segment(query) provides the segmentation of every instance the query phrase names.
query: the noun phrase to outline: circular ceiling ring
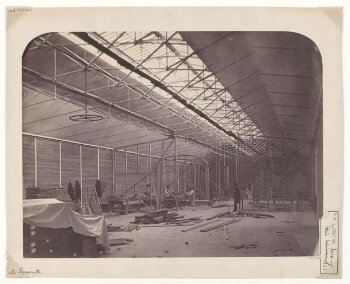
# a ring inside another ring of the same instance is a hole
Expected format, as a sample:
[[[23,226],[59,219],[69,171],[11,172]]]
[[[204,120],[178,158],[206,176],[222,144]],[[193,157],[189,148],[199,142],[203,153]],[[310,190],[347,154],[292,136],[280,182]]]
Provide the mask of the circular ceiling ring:
[[[103,119],[103,116],[99,115],[89,114],[81,114],[79,115],[74,115],[69,117],[70,120],[73,121],[89,121],[93,122],[94,121],[98,121]]]

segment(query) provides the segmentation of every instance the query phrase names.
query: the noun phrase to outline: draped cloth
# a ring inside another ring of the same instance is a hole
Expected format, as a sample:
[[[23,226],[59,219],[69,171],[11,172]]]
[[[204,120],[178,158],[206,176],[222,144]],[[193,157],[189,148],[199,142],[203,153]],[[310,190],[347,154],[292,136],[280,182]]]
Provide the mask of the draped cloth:
[[[97,215],[91,216],[85,216],[73,211],[69,204],[60,201],[56,199],[27,199],[23,201],[23,221],[30,225],[49,228],[67,228],[72,227],[73,231],[79,234],[97,238],[97,243],[103,245],[107,250],[110,248],[108,234],[104,216]]]

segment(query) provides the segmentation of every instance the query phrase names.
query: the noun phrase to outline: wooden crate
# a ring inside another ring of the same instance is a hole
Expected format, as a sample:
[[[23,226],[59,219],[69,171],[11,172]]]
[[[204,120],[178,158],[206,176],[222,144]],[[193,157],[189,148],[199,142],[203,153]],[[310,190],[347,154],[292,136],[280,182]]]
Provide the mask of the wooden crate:
[[[23,223],[23,256],[30,258],[58,258],[63,257],[67,258],[80,257],[97,257],[96,246],[96,238],[84,236],[76,233],[71,228],[63,229],[57,229],[37,227]]]

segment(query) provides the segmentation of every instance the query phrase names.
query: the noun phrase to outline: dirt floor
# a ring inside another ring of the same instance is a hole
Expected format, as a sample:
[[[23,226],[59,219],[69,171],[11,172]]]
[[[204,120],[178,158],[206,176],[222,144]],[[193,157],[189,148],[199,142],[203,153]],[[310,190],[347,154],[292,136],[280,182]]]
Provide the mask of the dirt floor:
[[[200,229],[227,221],[233,218],[214,218],[220,220],[210,225],[186,232],[181,231],[210,221],[205,220],[193,226],[149,227],[141,225],[141,229],[130,232],[109,232],[110,239],[127,238],[134,240],[124,245],[112,246],[108,253],[101,255],[101,257],[215,257],[271,256],[309,256],[317,254],[318,248],[318,220],[313,212],[260,212],[274,215],[275,218],[258,219],[250,217],[237,218],[241,221],[226,226],[226,235],[223,227],[209,232],[200,232]],[[232,210],[233,207],[212,208],[204,205],[191,207],[187,206],[178,212],[186,218],[201,216],[205,219],[223,211]],[[142,215],[142,213],[107,217],[106,222],[115,226],[126,225],[135,220],[135,215]],[[176,212],[174,209],[168,212]]]

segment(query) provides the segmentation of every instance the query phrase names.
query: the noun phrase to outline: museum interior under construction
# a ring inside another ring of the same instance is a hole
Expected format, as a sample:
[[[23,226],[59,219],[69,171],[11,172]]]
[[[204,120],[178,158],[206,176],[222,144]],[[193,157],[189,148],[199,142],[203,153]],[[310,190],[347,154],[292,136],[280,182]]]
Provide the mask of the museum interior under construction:
[[[318,254],[318,221],[322,214],[322,186],[323,180],[322,157],[322,63],[319,51],[313,42],[300,34],[285,32],[154,32],[92,32],[48,33],[33,39],[24,50],[22,71],[23,193],[23,253],[25,257],[138,257],[297,256]]]

